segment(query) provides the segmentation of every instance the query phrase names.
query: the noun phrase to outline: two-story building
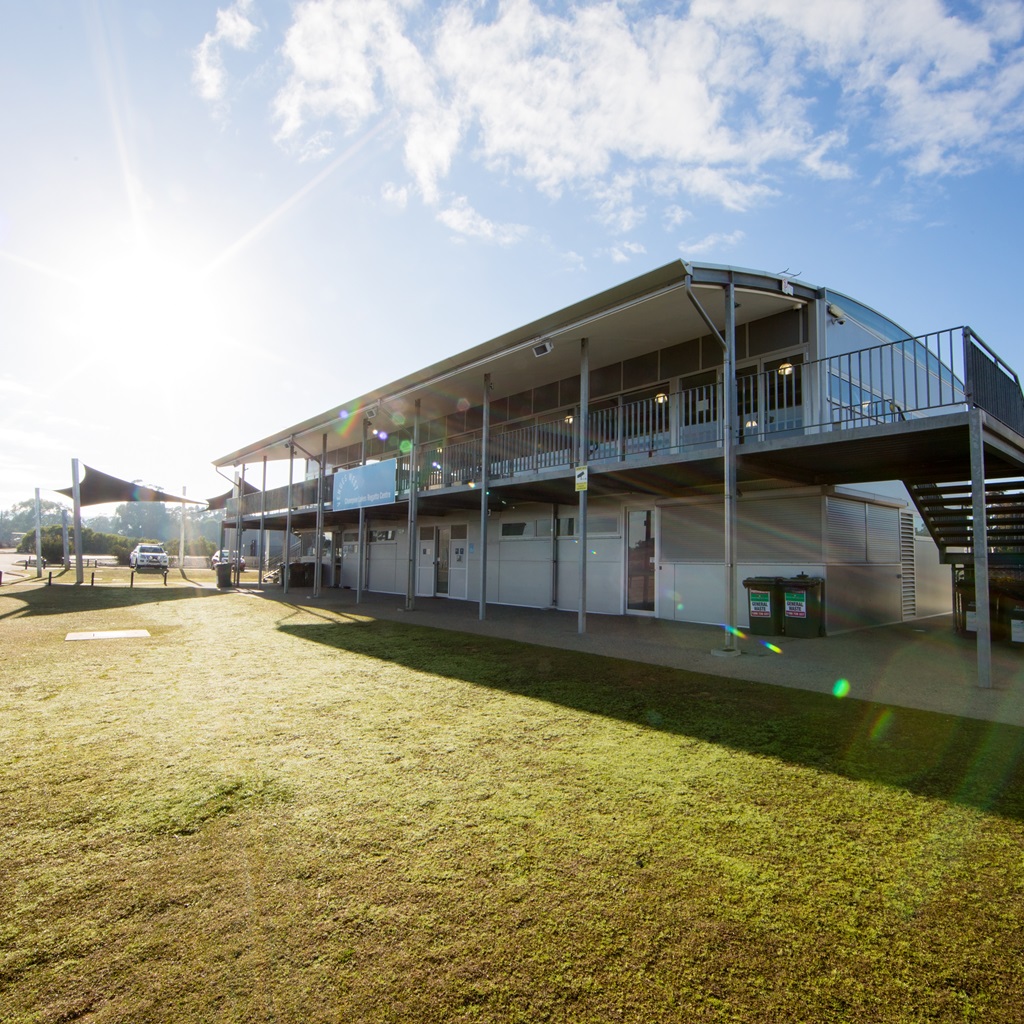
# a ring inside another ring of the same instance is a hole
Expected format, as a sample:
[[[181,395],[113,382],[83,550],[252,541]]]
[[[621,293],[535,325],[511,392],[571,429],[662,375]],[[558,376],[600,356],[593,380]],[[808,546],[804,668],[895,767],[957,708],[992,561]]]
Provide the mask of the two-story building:
[[[483,616],[489,603],[576,610],[583,630],[587,613],[649,616],[743,628],[750,624],[744,579],[804,575],[821,582],[823,632],[836,632],[950,610],[957,582],[979,574],[975,627],[986,638],[996,608],[985,596],[990,575],[1019,561],[1024,548],[1019,479],[1024,462],[1024,401],[1017,376],[967,327],[916,336],[852,297],[782,275],[677,261],[331,408],[216,460],[258,487],[266,460],[290,460],[291,485],[244,495],[228,505],[227,526],[283,532],[290,540],[284,583],[401,594],[409,605],[429,596],[473,602]]]

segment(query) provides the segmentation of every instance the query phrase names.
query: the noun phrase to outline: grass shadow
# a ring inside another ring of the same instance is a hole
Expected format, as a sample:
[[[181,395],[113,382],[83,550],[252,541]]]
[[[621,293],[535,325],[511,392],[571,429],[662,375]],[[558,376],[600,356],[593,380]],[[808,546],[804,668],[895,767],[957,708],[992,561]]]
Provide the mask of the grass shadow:
[[[5,587],[0,593],[0,598],[7,598],[19,602],[19,606],[0,614],[0,620],[20,616],[51,615],[90,610],[124,608],[167,601],[216,596],[220,592],[198,587],[194,589],[160,587],[156,588],[68,586],[37,586],[30,589],[9,590]]]
[[[297,638],[438,675],[728,747],[857,780],[904,789],[916,795],[956,803],[1017,820],[1024,820],[1024,728],[945,714],[854,700],[840,700],[828,695],[476,635],[433,630],[426,627],[378,620],[338,624],[278,624],[279,631]]]

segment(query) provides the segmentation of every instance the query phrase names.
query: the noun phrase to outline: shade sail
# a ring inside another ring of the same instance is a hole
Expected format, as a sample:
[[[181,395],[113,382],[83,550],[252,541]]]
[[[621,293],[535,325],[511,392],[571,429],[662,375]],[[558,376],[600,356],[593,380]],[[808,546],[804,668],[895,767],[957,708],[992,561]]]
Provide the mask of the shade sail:
[[[204,504],[204,502],[170,494],[153,488],[145,487],[115,477],[85,465],[85,474],[79,485],[80,502],[82,506],[133,501]],[[57,490],[57,492],[73,498],[73,487]]]
[[[234,489],[230,489],[222,494],[207,500],[208,511],[218,510],[226,508],[227,501],[234,497],[235,493]],[[247,482],[243,486],[242,493],[246,494],[256,493],[261,489]]]

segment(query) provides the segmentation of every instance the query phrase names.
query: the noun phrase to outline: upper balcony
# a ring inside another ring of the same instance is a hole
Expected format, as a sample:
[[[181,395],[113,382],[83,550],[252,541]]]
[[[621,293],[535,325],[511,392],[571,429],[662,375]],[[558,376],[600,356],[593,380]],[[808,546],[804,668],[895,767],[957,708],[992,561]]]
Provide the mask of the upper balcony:
[[[784,360],[761,372],[737,371],[733,425],[740,463],[749,465],[748,477],[769,475],[826,482],[891,479],[944,479],[963,462],[962,437],[968,403],[973,402],[1017,437],[1024,435],[1024,400],[1017,375],[968,328],[957,328],[808,362]],[[678,466],[721,460],[723,391],[722,381],[687,387],[685,378],[646,393],[603,400],[590,406],[584,432],[578,405],[494,427],[484,457],[482,429],[421,445],[415,451],[419,496],[477,501],[486,465],[488,489],[514,486],[523,495],[557,481],[564,491],[577,465],[586,464],[593,475],[609,474],[609,481],[626,472],[634,482],[641,473],[678,477]],[[288,507],[287,487],[244,497],[243,516],[278,513]],[[306,510],[317,505],[318,479],[292,485],[292,510]],[[400,502],[409,500],[412,449],[397,453],[397,491]],[[327,476],[321,501],[330,510],[333,479]]]

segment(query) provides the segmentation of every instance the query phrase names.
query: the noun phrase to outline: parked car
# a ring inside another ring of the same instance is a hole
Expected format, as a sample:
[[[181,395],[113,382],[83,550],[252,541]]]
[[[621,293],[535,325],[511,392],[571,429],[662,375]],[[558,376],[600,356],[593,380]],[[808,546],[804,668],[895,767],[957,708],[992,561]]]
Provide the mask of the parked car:
[[[237,564],[240,571],[245,571],[246,565],[244,557],[240,558],[235,552],[228,549],[222,549],[215,552],[211,559],[211,568],[215,568],[220,564],[229,564],[233,566]]]
[[[169,564],[168,555],[161,545],[141,543],[136,546],[129,555],[129,566],[134,570],[153,569],[163,572],[167,571]]]

